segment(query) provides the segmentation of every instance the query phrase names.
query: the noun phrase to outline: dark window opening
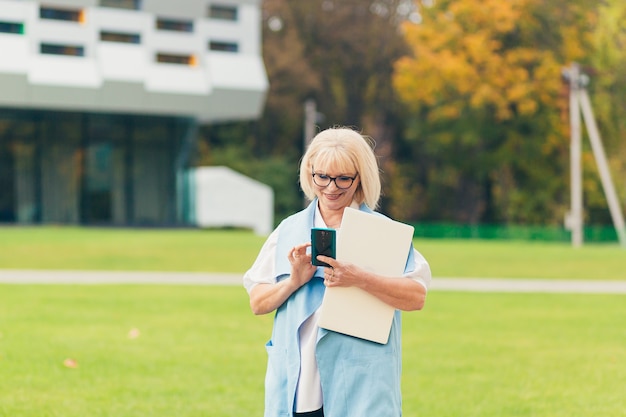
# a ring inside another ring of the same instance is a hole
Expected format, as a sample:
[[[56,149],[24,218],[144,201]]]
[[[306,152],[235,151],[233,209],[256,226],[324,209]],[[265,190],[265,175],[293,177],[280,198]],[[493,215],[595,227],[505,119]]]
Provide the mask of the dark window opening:
[[[156,24],[157,29],[162,30],[182,32],[193,32],[193,21],[172,19],[158,18]]]
[[[216,51],[229,52],[235,53],[239,51],[238,45],[237,43],[231,42],[214,41],[210,41],[209,45],[209,49],[212,51]]]
[[[141,0],[100,0],[100,6],[105,7],[124,9],[135,10],[141,10]]]
[[[0,21],[0,33],[20,34],[24,34],[24,24],[22,23],[8,22],[4,21]]]
[[[172,54],[158,53],[156,57],[156,61],[160,63],[174,64],[192,66],[194,66],[198,63],[194,55],[182,55]]]
[[[11,132],[12,123],[1,121],[5,123],[0,124],[0,223],[7,222],[14,222],[17,214],[15,209],[16,203],[16,180],[14,174],[16,167],[16,161],[15,152],[12,148],[16,147],[12,140],[7,140],[6,133],[2,127],[7,126],[9,127],[8,131]]]
[[[216,5],[210,5],[208,14],[209,18],[223,20],[234,21],[238,21],[238,10],[236,6]]]
[[[70,21],[82,23],[85,21],[84,15],[84,11],[79,9],[65,9],[46,7],[40,7],[40,18],[43,19],[59,20],[66,21]]]
[[[40,53],[43,54],[59,55],[70,56],[76,56],[81,57],[85,55],[84,46],[68,45],[54,44],[42,43],[40,46]]]
[[[141,37],[139,34],[127,33],[116,32],[106,31],[100,31],[100,41],[111,42],[137,44],[141,43]]]

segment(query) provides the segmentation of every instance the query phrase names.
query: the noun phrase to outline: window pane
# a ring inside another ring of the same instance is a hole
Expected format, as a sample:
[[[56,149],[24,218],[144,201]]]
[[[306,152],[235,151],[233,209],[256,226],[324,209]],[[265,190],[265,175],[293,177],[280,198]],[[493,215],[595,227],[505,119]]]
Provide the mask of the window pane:
[[[165,30],[183,32],[193,32],[193,21],[179,20],[172,19],[158,18],[156,25],[157,29],[161,30]]]
[[[43,54],[61,55],[70,56],[84,56],[84,46],[65,45],[55,44],[42,43],[40,46],[40,53]]]
[[[40,18],[43,19],[61,20],[66,21],[83,22],[84,18],[83,11],[79,9],[64,9],[45,7],[40,7]]]
[[[24,34],[24,25],[23,23],[19,23],[0,21],[0,33],[22,34]]]
[[[208,14],[210,18],[223,20],[236,21],[238,20],[238,11],[236,6],[216,5],[210,5]]]
[[[139,34],[125,33],[114,32],[106,31],[102,31],[100,34],[101,41],[112,42],[126,43],[137,44],[141,43],[141,37]]]
[[[160,63],[176,64],[181,65],[196,66],[196,60],[195,56],[191,55],[180,55],[172,54],[158,53],[156,57],[156,61]]]
[[[211,41],[209,44],[209,49],[212,51],[235,52],[238,52],[238,44],[233,42]]]
[[[105,7],[118,8],[123,9],[140,10],[141,8],[141,0],[100,0],[100,6]]]

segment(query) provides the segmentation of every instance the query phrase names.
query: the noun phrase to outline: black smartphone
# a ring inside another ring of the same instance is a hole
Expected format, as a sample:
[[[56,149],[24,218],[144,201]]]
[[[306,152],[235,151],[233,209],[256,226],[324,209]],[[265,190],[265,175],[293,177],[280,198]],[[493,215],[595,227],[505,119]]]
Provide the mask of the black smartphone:
[[[317,255],[324,255],[332,258],[336,258],[336,230],[325,228],[313,228],[311,231],[311,247],[312,265],[319,266],[330,267],[327,263],[317,260]]]

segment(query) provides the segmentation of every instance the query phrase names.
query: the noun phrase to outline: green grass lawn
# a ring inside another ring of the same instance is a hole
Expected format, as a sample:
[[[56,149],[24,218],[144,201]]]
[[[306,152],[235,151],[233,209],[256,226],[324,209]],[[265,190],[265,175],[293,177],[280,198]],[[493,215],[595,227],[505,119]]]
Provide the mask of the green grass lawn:
[[[626,312],[625,296],[616,295],[495,294],[443,293],[433,292],[429,296],[427,308],[418,314],[404,314],[404,408],[406,416],[473,417],[555,417],[626,416],[626,398],[623,394],[626,383],[626,328],[623,323]]]
[[[0,416],[41,417],[125,416],[142,417],[201,416],[222,417],[261,416],[266,355],[264,345],[270,334],[272,315],[256,317],[250,313],[246,293],[241,287],[140,285],[70,286],[0,285]],[[620,295],[513,294],[434,292],[429,295],[425,311],[403,314],[403,387],[405,416],[471,417],[560,417],[625,416],[626,356],[626,303]],[[63,364],[69,357],[79,364],[75,369]],[[129,337],[133,328],[138,330],[138,337]]]
[[[242,287],[144,285],[0,285],[0,417],[148,416],[152,417],[189,416],[233,417],[262,415],[263,386],[266,358],[264,345],[271,333],[272,315],[256,317],[249,310],[247,295]],[[405,416],[552,417],[626,416],[623,388],[626,384],[626,332],[624,295],[459,293],[435,291],[429,294],[425,311],[404,314],[403,394]],[[244,272],[254,260],[264,240],[248,231],[232,230],[114,229],[60,227],[0,227],[0,269],[31,269]],[[626,251],[616,245],[590,245],[575,249],[566,244],[537,242],[421,239],[414,243],[430,262],[434,276],[591,279],[626,279]],[[77,368],[64,364],[67,358],[76,361]]]
[[[227,272],[242,273],[252,264],[265,238],[244,230],[150,229],[48,227],[0,227],[0,269],[134,270]],[[626,280],[626,250],[617,245],[595,244],[574,249],[567,243],[490,240],[455,240],[417,239],[414,244],[428,259],[435,277],[549,278],[559,279]]]
[[[253,262],[265,238],[243,230],[158,229],[134,229],[59,227],[0,227],[0,268],[35,269],[112,270],[242,272]]]

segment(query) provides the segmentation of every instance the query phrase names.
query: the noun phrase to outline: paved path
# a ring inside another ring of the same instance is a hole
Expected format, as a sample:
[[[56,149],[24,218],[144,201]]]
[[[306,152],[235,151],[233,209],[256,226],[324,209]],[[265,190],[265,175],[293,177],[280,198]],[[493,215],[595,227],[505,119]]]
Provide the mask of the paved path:
[[[188,272],[152,272],[108,271],[81,271],[47,270],[0,270],[0,283],[23,284],[149,284],[207,285],[242,285],[242,274],[233,274],[221,273],[217,274]]]
[[[178,272],[136,272],[114,271],[62,271],[40,270],[0,270],[0,283],[13,284],[165,284],[188,285],[241,285],[242,279],[242,274]],[[560,293],[595,293],[626,294],[626,281],[549,280],[543,279],[498,279],[454,278],[434,277],[430,290],[437,291],[503,292],[537,292]]]

